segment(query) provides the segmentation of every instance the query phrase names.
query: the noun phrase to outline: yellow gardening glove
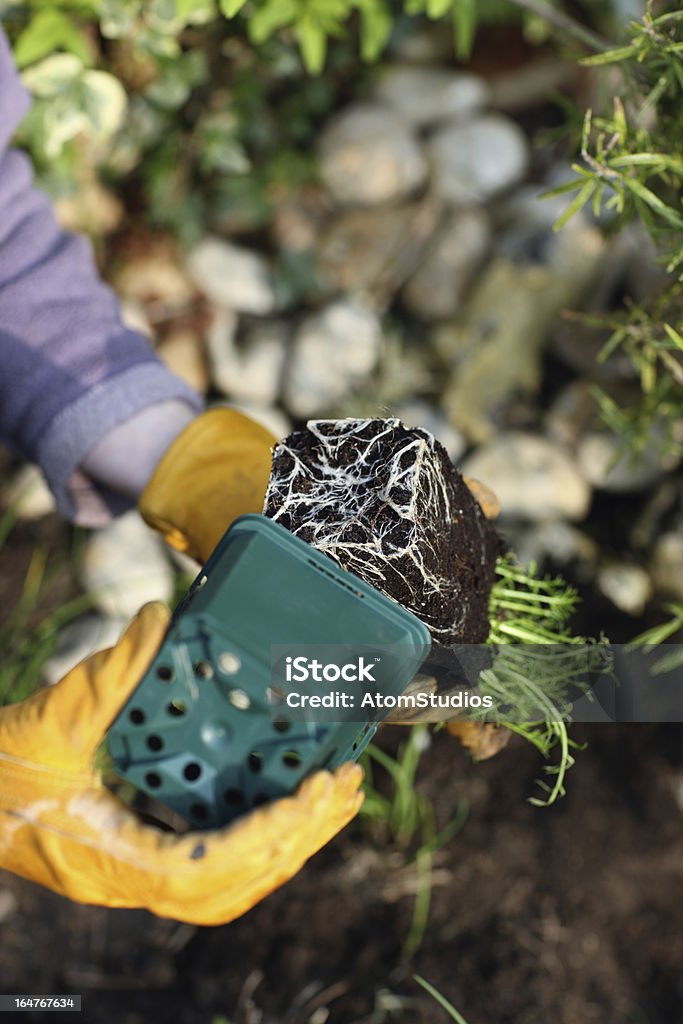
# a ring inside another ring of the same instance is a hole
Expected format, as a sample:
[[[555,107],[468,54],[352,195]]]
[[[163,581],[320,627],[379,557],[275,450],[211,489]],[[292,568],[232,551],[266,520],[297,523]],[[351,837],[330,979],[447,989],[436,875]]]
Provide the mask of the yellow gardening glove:
[[[500,513],[500,503],[496,495],[488,486],[473,478],[463,476],[463,479],[470,492],[479,504],[486,518],[492,520],[497,518]]]
[[[144,519],[162,534],[170,545],[204,563],[232,521],[239,516],[248,513],[261,513],[271,468],[271,449],[277,440],[270,432],[244,414],[228,408],[216,408],[202,414],[175,439],[162,458],[141,497],[139,506]]]
[[[357,764],[345,764],[334,773],[320,772],[307,779],[294,795],[254,811],[225,829],[179,836],[141,823],[135,814],[105,788],[92,760],[102,736],[141,678],[157,650],[167,627],[168,612],[160,603],[144,606],[115,647],[84,660],[54,687],[40,691],[20,704],[0,709],[0,866],[80,902],[117,907],[144,907],[158,915],[198,924],[220,924],[238,917],[297,872],[311,855],[329,841],[357,812],[363,799],[357,790],[363,775]]]

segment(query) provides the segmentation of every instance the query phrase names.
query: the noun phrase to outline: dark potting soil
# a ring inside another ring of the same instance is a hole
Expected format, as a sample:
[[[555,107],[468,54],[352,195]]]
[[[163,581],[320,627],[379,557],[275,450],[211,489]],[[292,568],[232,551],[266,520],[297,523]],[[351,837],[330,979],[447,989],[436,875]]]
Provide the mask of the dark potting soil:
[[[501,541],[440,443],[425,429],[407,429],[398,419],[310,420],[306,429],[292,433],[276,446],[264,513],[418,616],[428,627],[434,639],[443,644],[484,642],[489,632],[488,603]]]
[[[415,845],[401,852],[381,838],[373,839],[359,818],[305,866],[295,878],[240,919],[224,927],[195,929],[142,912],[79,906],[9,874],[0,874],[2,947],[0,989],[4,993],[76,993],[84,999],[79,1024],[227,1024],[448,1024],[450,1018],[413,979],[419,973],[449,999],[469,1024],[683,1024],[683,931],[680,926],[683,891],[683,817],[676,796],[683,785],[683,750],[680,726],[590,726],[574,729],[573,739],[585,744],[567,778],[567,796],[546,811],[526,802],[542,767],[537,752],[518,737],[494,759],[475,766],[451,737],[439,732],[420,762],[416,783],[419,793],[431,801],[441,828],[466,804],[470,809],[463,828],[434,854],[427,926],[418,951],[408,960],[401,953],[413,919],[419,882]],[[408,733],[388,726],[379,732],[380,744],[391,754]],[[55,1024],[55,1013],[6,1014],[6,1019]],[[378,770],[375,783],[388,795],[388,779]]]

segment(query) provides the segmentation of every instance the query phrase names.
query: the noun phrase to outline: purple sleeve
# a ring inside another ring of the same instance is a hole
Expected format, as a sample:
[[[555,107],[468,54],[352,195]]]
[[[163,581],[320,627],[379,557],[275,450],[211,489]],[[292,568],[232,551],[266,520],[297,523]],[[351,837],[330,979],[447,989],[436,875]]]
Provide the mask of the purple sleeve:
[[[48,198],[33,187],[30,163],[22,153],[8,149],[10,139],[29,106],[29,98],[15,69],[7,41],[0,29],[0,358],[0,439],[19,455],[40,465],[64,515],[85,523],[78,513],[78,498],[71,482],[78,477],[80,493],[90,483],[110,510],[117,511],[123,506],[108,489],[78,472],[87,455],[104,437],[151,406],[160,403],[175,416],[179,407],[199,411],[202,399],[160,363],[145,336],[123,326],[114,294],[99,278],[88,241],[64,232],[57,224]]]

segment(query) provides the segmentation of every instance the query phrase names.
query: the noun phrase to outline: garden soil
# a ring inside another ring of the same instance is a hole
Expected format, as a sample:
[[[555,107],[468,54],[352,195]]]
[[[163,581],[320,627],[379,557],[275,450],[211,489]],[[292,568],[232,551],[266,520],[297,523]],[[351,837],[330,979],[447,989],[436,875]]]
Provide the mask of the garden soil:
[[[683,929],[683,815],[674,795],[683,789],[683,732],[676,726],[577,727],[574,738],[587,744],[567,778],[568,796],[547,810],[528,804],[540,766],[535,750],[517,739],[492,761],[475,765],[453,739],[438,733],[419,766],[418,790],[433,801],[441,825],[469,805],[467,822],[435,857],[431,911],[422,944],[410,962],[400,956],[413,915],[417,875],[409,856],[373,839],[358,819],[291,882],[237,922],[219,928],[196,928],[154,918],[145,912],[81,907],[4,873],[0,890],[1,929],[0,992],[79,993],[84,1001],[81,1019],[89,1024],[140,1024],[159,1020],[181,1024],[361,1024],[440,1024],[449,1018],[412,979],[417,972],[447,996],[470,1024],[680,1024],[683,1020]],[[385,728],[381,743],[393,751],[406,730]],[[30,1012],[20,1019],[53,1021],[55,1016]]]

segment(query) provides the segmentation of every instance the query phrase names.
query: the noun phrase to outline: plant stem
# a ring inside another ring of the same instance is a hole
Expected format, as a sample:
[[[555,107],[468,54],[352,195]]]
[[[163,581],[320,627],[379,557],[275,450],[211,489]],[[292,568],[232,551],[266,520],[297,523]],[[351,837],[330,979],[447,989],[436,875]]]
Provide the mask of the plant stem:
[[[550,7],[541,0],[510,0],[516,6],[546,20],[558,29],[579,40],[592,49],[598,52],[603,52],[609,49],[611,44],[595,33],[562,11]]]

